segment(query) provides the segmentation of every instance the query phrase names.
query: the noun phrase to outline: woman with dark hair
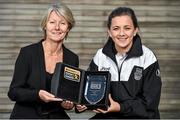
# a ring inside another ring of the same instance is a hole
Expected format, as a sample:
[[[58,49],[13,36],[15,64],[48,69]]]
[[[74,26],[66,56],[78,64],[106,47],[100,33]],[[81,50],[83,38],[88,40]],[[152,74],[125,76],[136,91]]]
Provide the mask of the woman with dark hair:
[[[89,66],[89,71],[101,71],[108,70],[111,74],[111,83],[109,99],[109,107],[107,111],[100,109],[93,110],[97,113],[92,119],[121,119],[132,118],[136,119],[141,118],[156,118],[156,119],[160,118],[158,107],[160,99],[161,87],[161,80],[159,66],[158,61],[154,53],[150,49],[143,45],[142,45],[140,36],[138,34],[139,27],[138,24],[137,19],[134,12],[131,8],[123,7],[119,7],[114,9],[109,16],[107,24],[108,32],[109,37],[104,47],[98,50],[96,54],[93,58]],[[88,107],[81,105],[77,105],[76,109],[80,112],[84,111]]]

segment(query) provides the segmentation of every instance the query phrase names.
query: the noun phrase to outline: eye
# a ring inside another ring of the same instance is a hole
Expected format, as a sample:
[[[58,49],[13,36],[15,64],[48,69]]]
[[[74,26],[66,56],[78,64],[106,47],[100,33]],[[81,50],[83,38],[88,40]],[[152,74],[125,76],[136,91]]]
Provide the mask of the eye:
[[[53,21],[48,22],[51,24],[56,23]]]
[[[63,25],[67,25],[67,22],[65,21],[61,21],[60,24]]]
[[[125,27],[125,30],[130,30],[132,28],[128,27]]]
[[[120,28],[117,27],[114,27],[113,30],[116,31]]]
[[[63,25],[65,25],[65,22],[60,23]]]

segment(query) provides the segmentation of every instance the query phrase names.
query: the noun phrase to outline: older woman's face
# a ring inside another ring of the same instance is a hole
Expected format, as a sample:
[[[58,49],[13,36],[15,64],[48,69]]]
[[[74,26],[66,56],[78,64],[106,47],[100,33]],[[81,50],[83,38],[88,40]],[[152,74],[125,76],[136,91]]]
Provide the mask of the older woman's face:
[[[63,41],[63,40],[69,31],[68,24],[68,23],[63,16],[59,15],[54,11],[52,11],[47,22],[46,27],[46,39],[49,40],[56,42],[58,42]]]
[[[131,47],[133,42],[133,38],[135,34],[136,34],[138,29],[136,27],[135,29],[133,23],[132,18],[127,15],[122,15],[124,16],[117,16],[113,18],[112,19],[110,29],[108,31],[109,35],[113,40],[115,42],[115,46],[118,51],[128,51]]]

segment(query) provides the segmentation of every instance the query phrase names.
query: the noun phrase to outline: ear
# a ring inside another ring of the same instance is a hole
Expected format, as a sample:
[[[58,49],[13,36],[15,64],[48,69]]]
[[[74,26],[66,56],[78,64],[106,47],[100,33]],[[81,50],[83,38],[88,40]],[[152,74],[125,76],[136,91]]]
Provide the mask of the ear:
[[[134,36],[136,36],[137,32],[138,34],[139,28],[137,26],[136,29],[134,31]]]
[[[139,30],[137,27],[134,31],[134,35],[135,37],[138,32]]]
[[[110,37],[112,38],[112,36],[110,30],[109,29],[107,30]]]

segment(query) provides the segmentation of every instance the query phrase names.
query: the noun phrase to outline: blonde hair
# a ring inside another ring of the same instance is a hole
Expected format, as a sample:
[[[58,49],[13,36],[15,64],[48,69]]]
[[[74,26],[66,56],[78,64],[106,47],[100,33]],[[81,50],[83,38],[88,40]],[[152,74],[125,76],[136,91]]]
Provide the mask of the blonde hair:
[[[71,11],[67,6],[62,4],[58,5],[57,4],[55,5],[51,5],[45,13],[41,21],[41,29],[42,29],[44,33],[44,37],[46,38],[46,25],[50,15],[52,11],[55,11],[58,15],[62,15],[68,23],[69,32],[72,28],[72,26],[73,28],[75,24],[75,20]],[[66,36],[67,38],[67,35]]]

